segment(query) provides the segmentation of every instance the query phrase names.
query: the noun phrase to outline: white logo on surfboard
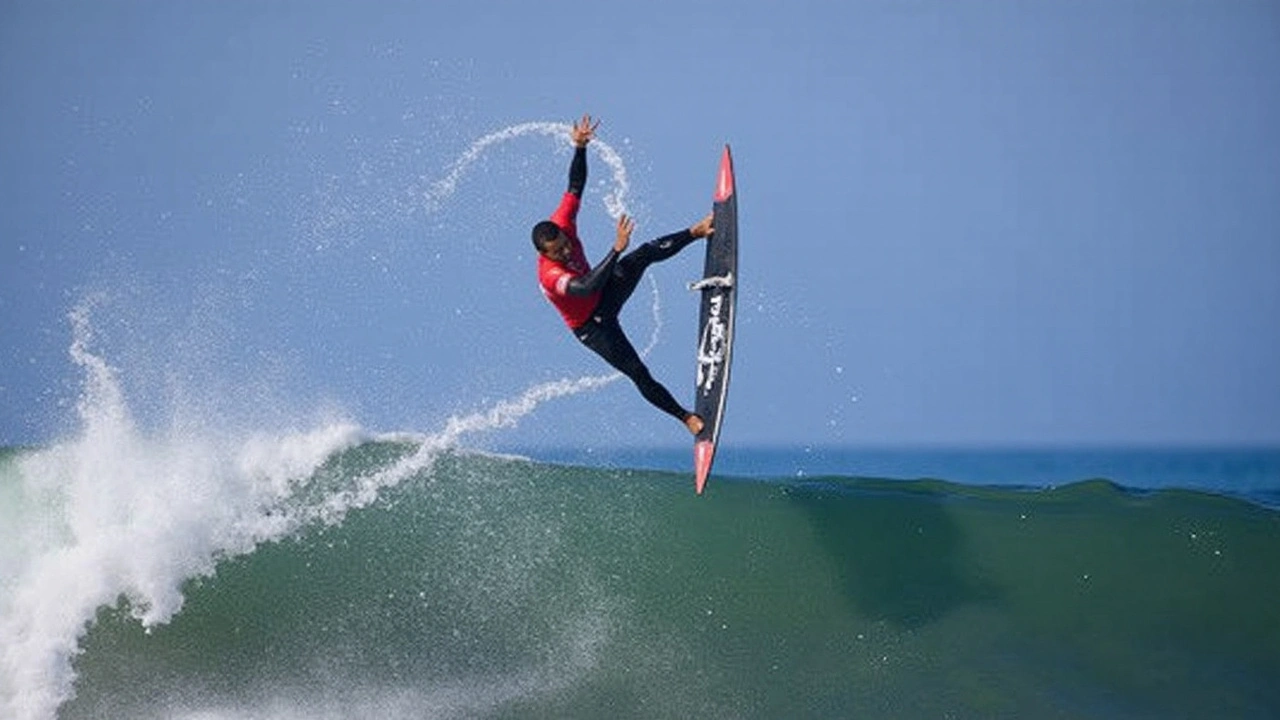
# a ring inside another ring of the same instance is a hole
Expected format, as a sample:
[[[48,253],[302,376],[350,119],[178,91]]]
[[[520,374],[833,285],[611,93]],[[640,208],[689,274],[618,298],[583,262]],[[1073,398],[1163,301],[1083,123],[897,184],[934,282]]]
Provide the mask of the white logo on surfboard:
[[[697,353],[698,366],[697,373],[697,385],[705,395],[710,393],[720,375],[725,356],[727,328],[722,316],[724,301],[724,294],[717,294],[710,298],[708,323],[704,326]]]

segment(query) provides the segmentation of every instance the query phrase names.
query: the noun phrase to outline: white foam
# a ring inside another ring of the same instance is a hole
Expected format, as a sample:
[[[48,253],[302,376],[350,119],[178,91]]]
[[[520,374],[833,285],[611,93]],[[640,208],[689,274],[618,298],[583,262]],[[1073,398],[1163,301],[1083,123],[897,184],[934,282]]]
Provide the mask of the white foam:
[[[75,439],[23,457],[16,462],[18,491],[27,512],[17,520],[15,549],[4,564],[16,573],[0,603],[0,690],[10,717],[20,720],[47,720],[71,694],[74,678],[70,663],[79,639],[99,608],[127,597],[132,613],[148,628],[168,621],[183,605],[182,584],[191,578],[210,574],[219,558],[251,551],[256,544],[288,532],[292,527],[272,510],[296,481],[309,475],[331,454],[364,439],[356,425],[338,421],[308,430],[249,434],[240,438],[176,431],[152,436],[141,433],[131,417],[115,369],[90,349],[92,300],[73,309],[71,357],[86,377],[79,406],[82,433]]]

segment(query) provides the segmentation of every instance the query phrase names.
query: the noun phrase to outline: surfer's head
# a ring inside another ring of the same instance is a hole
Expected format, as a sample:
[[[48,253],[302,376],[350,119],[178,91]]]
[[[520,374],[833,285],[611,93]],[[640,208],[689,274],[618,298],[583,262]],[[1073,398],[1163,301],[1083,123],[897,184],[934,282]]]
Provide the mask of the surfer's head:
[[[560,261],[567,260],[569,253],[569,242],[568,237],[564,235],[560,227],[550,220],[539,221],[532,229],[532,243],[539,253],[553,260]]]

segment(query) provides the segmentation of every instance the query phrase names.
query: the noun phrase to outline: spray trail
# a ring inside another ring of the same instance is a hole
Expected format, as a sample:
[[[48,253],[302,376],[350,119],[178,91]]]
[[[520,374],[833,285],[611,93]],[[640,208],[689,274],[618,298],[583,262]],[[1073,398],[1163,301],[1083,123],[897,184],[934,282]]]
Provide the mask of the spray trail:
[[[425,198],[429,210],[437,211],[456,190],[458,183],[472,165],[483,156],[487,150],[508,141],[528,135],[546,135],[560,140],[567,146],[571,126],[563,123],[545,122],[525,122],[496,131],[478,139],[461,155],[452,164],[444,177],[433,183]],[[612,170],[613,189],[603,198],[608,214],[615,219],[628,212],[626,200],[630,187],[625,166],[620,155],[610,145],[599,139],[594,139],[589,145]]]
[[[489,150],[506,142],[530,135],[544,135],[558,140],[568,148],[570,124],[542,121],[533,121],[513,125],[488,134],[474,141],[450,166],[444,177],[432,183],[423,200],[429,212],[439,211],[456,191],[458,184],[472,166]],[[630,190],[630,183],[625,163],[620,154],[608,143],[598,138],[592,140],[589,146],[611,170],[612,188],[602,199],[609,217],[616,219],[623,214],[630,214],[627,203]],[[652,332],[640,355],[646,358],[658,343],[662,329],[660,293],[655,279],[650,275]],[[594,378],[583,378],[583,384],[573,389],[547,398],[576,394],[622,378],[620,374],[615,373]],[[542,400],[536,400],[524,414],[532,411]],[[537,388],[532,388],[525,394],[536,393]],[[514,425],[514,421],[501,427]]]
[[[465,435],[513,427],[544,402],[597,389],[623,378],[622,373],[612,373],[562,379],[534,385],[513,398],[502,400],[487,408],[466,415],[451,417],[442,431],[413,439],[419,443],[417,450],[391,466],[360,479],[355,488],[331,494],[322,506],[293,511],[291,522],[301,525],[316,521],[338,524],[349,510],[366,506],[375,501],[381,491],[429,468],[441,451],[457,445]],[[432,184],[424,199],[429,210],[438,210],[456,191],[459,183],[466,173],[488,150],[505,142],[529,135],[544,135],[559,139],[567,145],[571,125],[551,122],[526,122],[501,129],[477,139],[450,166],[444,177]],[[626,200],[630,187],[625,163],[615,149],[604,141],[595,138],[590,145],[612,171],[613,188],[604,197],[606,212],[615,219],[628,211]],[[646,357],[658,343],[661,330],[661,300],[656,281],[650,276],[653,329],[647,344],[639,353]],[[398,433],[379,437],[385,440],[404,440],[405,435]]]
[[[390,466],[357,479],[353,488],[330,493],[323,503],[314,507],[296,508],[286,512],[289,524],[295,527],[305,526],[318,521],[331,525],[340,523],[349,511],[365,507],[377,500],[380,492],[430,468],[441,452],[455,446],[465,435],[514,426],[543,402],[599,388],[617,379],[621,375],[615,374],[553,381],[533,386],[514,398],[498,402],[487,409],[449,419],[444,430],[430,435],[408,438],[402,433],[381,435],[378,440],[399,441],[410,439],[418,444],[416,450]]]
[[[562,380],[530,388],[516,399],[499,402],[493,409],[469,416],[466,421],[451,419],[445,433],[449,443],[454,443],[464,434],[512,426],[546,400],[579,393],[597,388],[621,378],[619,372],[570,380]],[[488,134],[474,141],[450,166],[444,177],[434,182],[424,198],[429,210],[438,210],[456,191],[459,182],[470,168],[490,149],[505,142],[530,135],[543,135],[558,139],[567,146],[571,126],[564,123],[537,121],[516,124]],[[615,219],[628,211],[627,200],[630,184],[626,167],[621,155],[609,144],[597,138],[589,144],[611,170],[613,187],[603,198],[608,214]],[[661,300],[656,281],[650,276],[653,330],[647,343],[639,354],[646,357],[658,343],[661,331]]]
[[[485,135],[473,142],[451,165],[443,178],[432,183],[423,198],[428,211],[438,211],[456,191],[458,184],[472,166],[489,150],[506,142],[529,135],[542,135],[552,137],[568,148],[569,124],[543,121],[534,121],[513,125]],[[588,145],[611,170],[612,188],[602,199],[609,217],[616,219],[623,214],[630,214],[627,201],[630,191],[630,183],[625,163],[618,151],[602,139],[596,138]],[[646,357],[658,343],[662,328],[660,295],[656,281],[649,276],[653,328],[648,342],[639,353]],[[600,383],[588,385],[563,394],[573,394],[598,387]],[[620,378],[620,373],[601,377],[611,381]]]

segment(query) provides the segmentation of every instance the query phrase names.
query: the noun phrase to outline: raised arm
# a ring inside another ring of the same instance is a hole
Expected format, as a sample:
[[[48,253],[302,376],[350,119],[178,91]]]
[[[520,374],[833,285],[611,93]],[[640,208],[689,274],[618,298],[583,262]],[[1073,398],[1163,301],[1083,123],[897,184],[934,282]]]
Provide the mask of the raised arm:
[[[602,289],[612,274],[613,269],[621,253],[628,247],[635,224],[633,219],[624,214],[618,220],[615,242],[606,256],[589,273],[571,279],[565,289],[566,294],[581,296],[589,295]]]
[[[586,146],[594,138],[594,134],[599,125],[599,120],[592,120],[591,116],[584,114],[583,118],[573,124],[570,134],[570,138],[575,149],[569,172],[569,180],[568,191],[580,198],[585,188],[587,177]]]
[[[586,186],[587,174],[586,149],[584,145],[575,147],[573,158],[570,165],[568,191],[580,199]]]

